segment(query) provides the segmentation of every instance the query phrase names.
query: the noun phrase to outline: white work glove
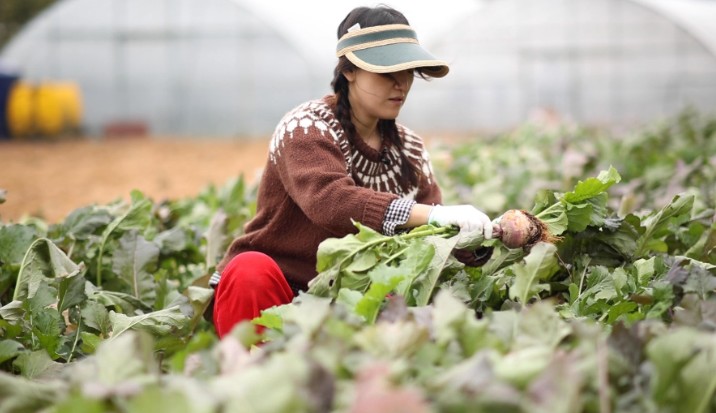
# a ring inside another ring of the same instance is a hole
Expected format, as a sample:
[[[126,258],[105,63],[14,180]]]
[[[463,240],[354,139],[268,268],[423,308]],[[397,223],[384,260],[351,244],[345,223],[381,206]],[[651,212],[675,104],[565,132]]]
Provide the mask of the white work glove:
[[[501,215],[496,218],[492,220],[492,225],[493,231],[492,236],[501,239],[502,233],[501,235],[501,230],[500,223],[503,216],[504,215]]]
[[[478,246],[482,241],[491,239],[493,227],[490,219],[485,213],[470,205],[465,205],[447,206],[437,205],[432,208],[427,223],[438,226],[457,226],[459,230],[456,248],[462,249]]]

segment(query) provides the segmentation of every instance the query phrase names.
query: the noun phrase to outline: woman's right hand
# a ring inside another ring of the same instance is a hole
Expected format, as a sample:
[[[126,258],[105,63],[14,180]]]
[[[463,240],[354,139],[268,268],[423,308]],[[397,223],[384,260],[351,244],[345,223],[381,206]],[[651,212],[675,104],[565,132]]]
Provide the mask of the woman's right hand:
[[[471,205],[457,205],[451,206],[435,205],[430,212],[427,223],[438,226],[457,226],[459,230],[456,248],[465,248],[476,247],[484,240],[488,240],[492,238],[493,227],[491,219],[483,212]]]

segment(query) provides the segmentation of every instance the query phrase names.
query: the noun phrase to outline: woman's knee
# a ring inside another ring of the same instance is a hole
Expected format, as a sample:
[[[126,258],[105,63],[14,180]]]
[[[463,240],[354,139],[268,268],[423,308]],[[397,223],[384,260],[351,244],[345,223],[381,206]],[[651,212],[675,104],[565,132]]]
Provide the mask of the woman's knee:
[[[263,253],[254,251],[249,251],[238,254],[232,258],[222,272],[220,283],[230,284],[243,289],[265,288],[266,282],[266,277],[270,278],[279,276],[283,277],[282,273],[275,261],[269,256]]]

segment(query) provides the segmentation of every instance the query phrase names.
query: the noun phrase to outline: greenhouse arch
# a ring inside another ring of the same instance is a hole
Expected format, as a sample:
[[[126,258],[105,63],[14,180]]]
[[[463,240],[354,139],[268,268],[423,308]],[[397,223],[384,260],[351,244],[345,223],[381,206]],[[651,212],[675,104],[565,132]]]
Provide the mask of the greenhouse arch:
[[[423,127],[439,130],[504,130],[515,126],[540,113],[598,126],[634,126],[670,116],[688,107],[710,112],[716,109],[716,24],[716,2],[685,0],[681,2],[649,0],[494,0],[458,22],[429,47],[438,55],[452,62],[450,75],[420,93],[418,108],[410,111],[411,118],[431,120]],[[430,116],[436,106],[450,108],[438,116]]]
[[[287,109],[316,92],[315,71],[303,53],[246,4],[236,0],[65,0],[59,2],[32,21],[4,50],[0,58],[5,64],[18,69],[22,77],[33,82],[60,80],[74,81],[80,86],[84,103],[85,125],[89,134],[99,134],[107,124],[127,121],[145,123],[150,134],[248,136],[265,135]]]

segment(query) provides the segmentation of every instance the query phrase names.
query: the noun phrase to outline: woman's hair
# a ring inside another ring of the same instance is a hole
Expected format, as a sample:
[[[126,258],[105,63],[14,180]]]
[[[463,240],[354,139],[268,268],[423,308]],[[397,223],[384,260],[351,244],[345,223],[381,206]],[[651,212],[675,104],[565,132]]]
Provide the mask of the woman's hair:
[[[348,97],[348,82],[343,73],[356,70],[358,68],[344,56],[340,56],[334,71],[334,77],[331,82],[331,86],[336,96],[335,113],[338,120],[342,126],[350,143],[358,139],[356,130],[351,118],[351,109]],[[380,6],[372,8],[366,7],[359,7],[352,10],[339,25],[337,32],[339,40],[353,26],[357,23],[363,28],[391,24],[410,24],[404,15],[398,11],[387,6]],[[403,145],[394,119],[381,119],[378,123],[378,130],[382,137],[398,148],[401,158],[401,172],[399,182],[405,191],[418,185],[420,168],[409,160],[402,150]],[[414,70],[422,78],[428,77],[419,69]]]

